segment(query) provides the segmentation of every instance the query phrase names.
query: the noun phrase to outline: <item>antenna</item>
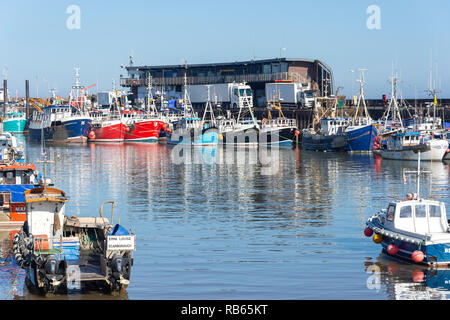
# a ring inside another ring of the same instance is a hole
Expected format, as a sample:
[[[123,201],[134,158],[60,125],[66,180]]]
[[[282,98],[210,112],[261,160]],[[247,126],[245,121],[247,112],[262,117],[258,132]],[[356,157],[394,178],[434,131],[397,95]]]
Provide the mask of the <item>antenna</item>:
[[[420,166],[421,164],[421,152],[419,149],[418,154],[418,166],[417,171],[409,171],[403,170],[403,180],[406,181],[405,173],[406,174],[416,173],[417,175],[417,199],[420,199],[420,175],[422,174],[431,173],[431,171],[423,171]]]

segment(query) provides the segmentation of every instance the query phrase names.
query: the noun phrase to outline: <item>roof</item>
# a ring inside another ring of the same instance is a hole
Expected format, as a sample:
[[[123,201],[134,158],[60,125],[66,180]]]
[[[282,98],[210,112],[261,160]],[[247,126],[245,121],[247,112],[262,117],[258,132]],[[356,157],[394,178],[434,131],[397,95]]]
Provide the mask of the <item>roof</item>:
[[[58,202],[67,202],[67,199],[64,192],[62,190],[54,188],[48,187],[47,186],[45,194],[44,192],[44,188],[43,187],[39,187],[37,188],[36,188],[25,191],[24,195],[26,203],[33,202],[49,201]]]
[[[403,132],[394,134],[392,135],[398,137],[403,136],[419,136],[422,134],[418,132]]]
[[[317,60],[311,59],[289,58],[272,58],[270,59],[256,60],[240,61],[228,62],[214,63],[192,64],[187,65],[187,68],[209,67],[214,66],[227,66],[235,64],[241,65],[244,64],[255,64],[277,62],[299,62],[318,63],[331,70],[327,65]],[[185,65],[159,65],[155,66],[144,65],[140,66],[127,66],[124,68],[128,70],[137,69],[154,69],[185,68]]]
[[[35,164],[17,163],[17,162],[11,165],[0,165],[0,171],[13,170],[36,170],[36,168]]]

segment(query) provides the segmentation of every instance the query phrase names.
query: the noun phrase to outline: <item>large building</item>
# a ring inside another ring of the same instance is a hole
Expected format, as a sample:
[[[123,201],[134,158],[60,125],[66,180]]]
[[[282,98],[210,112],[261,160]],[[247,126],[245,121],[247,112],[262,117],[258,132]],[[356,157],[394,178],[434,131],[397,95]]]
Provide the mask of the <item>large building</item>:
[[[120,83],[121,87],[128,87],[132,93],[132,100],[143,99],[147,93],[147,80],[150,73],[155,88],[164,91],[167,98],[180,98],[183,94],[184,77],[187,72],[187,85],[245,82],[250,85],[253,91],[255,106],[266,106],[265,84],[281,80],[291,80],[298,83],[308,83],[312,89],[316,90],[319,95],[329,94],[333,92],[333,78],[331,68],[319,60],[315,60],[284,58],[275,58],[273,59],[244,61],[238,62],[182,65],[142,66],[134,66],[131,60],[129,65],[125,67],[128,73],[127,78],[121,76]]]

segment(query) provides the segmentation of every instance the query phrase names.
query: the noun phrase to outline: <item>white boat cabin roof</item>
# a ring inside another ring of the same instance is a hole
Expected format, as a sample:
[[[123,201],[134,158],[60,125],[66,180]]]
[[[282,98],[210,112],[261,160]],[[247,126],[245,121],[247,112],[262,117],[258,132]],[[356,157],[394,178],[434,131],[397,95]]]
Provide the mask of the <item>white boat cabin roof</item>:
[[[434,233],[444,233],[448,232],[449,227],[444,203],[439,201],[420,199],[415,199],[413,197],[403,201],[390,203],[386,211],[386,220],[384,224],[387,229],[395,229],[399,231],[405,231],[413,234],[424,235],[430,235]]]
[[[333,135],[338,133],[342,133],[344,130],[349,124],[349,120],[344,118],[321,118],[320,123],[321,131],[325,134],[329,135]]]

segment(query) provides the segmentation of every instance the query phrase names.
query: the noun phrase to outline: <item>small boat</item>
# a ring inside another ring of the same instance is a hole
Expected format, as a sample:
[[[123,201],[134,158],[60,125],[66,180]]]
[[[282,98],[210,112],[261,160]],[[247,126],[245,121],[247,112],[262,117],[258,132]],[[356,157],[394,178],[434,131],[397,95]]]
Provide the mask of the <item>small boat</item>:
[[[422,199],[420,196],[420,151],[419,153],[418,170],[413,173],[417,173],[417,193],[411,193],[407,194],[406,199],[389,203],[387,208],[369,218],[366,223],[367,226],[363,233],[368,237],[373,237],[374,242],[382,245],[383,251],[392,256],[404,259],[410,261],[435,267],[446,267],[450,266],[450,231],[444,202],[428,199]]]
[[[3,125],[3,131],[6,132],[10,132],[19,133],[24,132],[26,125],[27,121],[25,113],[21,112],[12,112],[4,114]]]
[[[442,161],[449,145],[448,141],[443,139],[434,139],[428,135],[423,135],[419,132],[401,132],[399,133],[394,133],[386,138],[386,143],[378,150],[382,158],[396,160],[409,160],[418,161],[418,152],[421,151],[422,160],[429,161]]]
[[[15,136],[8,132],[0,133],[0,164],[6,164],[18,162],[24,162],[25,158],[23,146],[19,145]]]
[[[13,238],[13,250],[16,263],[26,271],[26,284],[31,290],[37,289],[41,294],[77,291],[85,288],[98,289],[105,289],[109,291],[118,291],[127,287],[129,283],[136,238],[134,234],[124,228],[119,224],[113,225],[114,213],[114,201],[106,201],[101,204],[99,217],[70,217],[66,215],[65,208],[68,199],[65,193],[59,189],[48,187],[44,174],[43,183],[38,187],[25,191],[26,220],[22,228]],[[103,214],[103,207],[105,203],[112,203],[111,223]]]
[[[36,169],[36,165],[19,162],[0,163],[0,228],[13,228],[17,229],[21,227],[26,219],[25,206],[24,191],[34,188],[40,179],[40,175]]]

